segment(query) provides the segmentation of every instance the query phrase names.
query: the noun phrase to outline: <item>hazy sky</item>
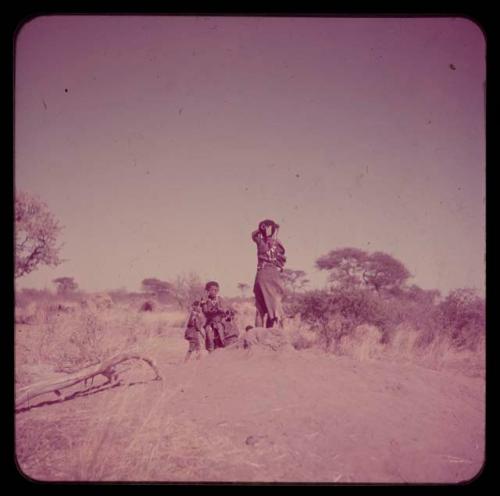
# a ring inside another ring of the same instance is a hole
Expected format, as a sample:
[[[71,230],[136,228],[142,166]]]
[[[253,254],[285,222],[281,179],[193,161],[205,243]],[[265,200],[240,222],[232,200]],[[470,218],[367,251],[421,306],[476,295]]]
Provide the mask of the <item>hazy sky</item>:
[[[313,286],[322,286],[326,275],[314,269],[314,260],[331,250],[348,246],[387,252],[403,262],[414,276],[411,281],[425,288],[437,288],[445,293],[456,287],[484,287],[485,217],[485,136],[484,119],[485,41],[480,29],[470,20],[459,18],[334,18],[49,16],[36,18],[23,26],[16,42],[15,125],[15,188],[37,194],[65,227],[62,235],[64,264],[56,268],[42,268],[16,281],[19,287],[52,287],[52,278],[71,275],[86,291],[124,287],[136,291],[145,277],[171,278],[192,271],[221,283],[221,294],[237,294],[237,282],[253,284],[257,251],[249,235],[261,219],[271,217],[281,224],[280,237],[287,249],[288,267],[307,271]]]

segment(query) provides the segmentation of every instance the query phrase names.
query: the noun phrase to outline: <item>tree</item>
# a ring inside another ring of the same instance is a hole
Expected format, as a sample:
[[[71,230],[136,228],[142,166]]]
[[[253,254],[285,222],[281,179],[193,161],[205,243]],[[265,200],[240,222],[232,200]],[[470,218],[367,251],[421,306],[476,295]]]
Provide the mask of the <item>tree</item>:
[[[363,278],[367,286],[372,288],[379,292],[382,290],[390,290],[394,288],[398,288],[409,278],[411,274],[402,263],[390,255],[382,252],[376,252],[368,256],[365,262],[365,269],[363,273]]]
[[[411,275],[404,265],[392,256],[382,252],[377,252],[370,254],[362,250],[348,247],[332,251],[316,260],[316,268],[329,271],[329,280],[333,286],[350,289],[359,288],[366,288],[375,290],[379,293],[383,290],[390,291],[401,287]]]
[[[286,289],[293,293],[297,293],[295,291],[304,289],[306,285],[310,282],[306,277],[306,273],[301,270],[295,270],[287,268],[283,270],[282,275],[284,283]]]
[[[53,283],[56,284],[56,289],[58,294],[65,294],[76,291],[78,288],[78,284],[75,282],[73,277],[60,277],[53,280]]]
[[[402,297],[409,300],[422,305],[432,305],[436,304],[439,300],[441,296],[440,291],[436,289],[431,290],[427,290],[420,288],[417,284],[412,284],[411,286],[404,288],[396,290],[394,295],[398,297]]]
[[[250,288],[250,286],[248,284],[244,283],[238,283],[238,288],[241,292],[242,294],[242,298],[244,298],[246,297],[246,293]]]
[[[178,276],[173,284],[174,288],[174,296],[180,308],[184,309],[189,308],[193,301],[200,299],[204,296],[204,285],[199,276],[195,272],[191,272],[188,274],[183,274]]]
[[[154,294],[158,299],[165,299],[169,296],[174,293],[174,288],[172,284],[166,281],[163,281],[156,278],[147,278],[142,281],[142,287],[145,292]]]
[[[329,272],[328,278],[331,283],[336,286],[352,288],[361,286],[365,283],[362,276],[366,266],[366,262],[368,258],[368,254],[364,251],[356,248],[347,247],[331,251],[325,255],[316,260],[316,267],[321,270],[325,270]]]
[[[33,271],[41,265],[56,266],[64,261],[58,257],[61,246],[55,245],[62,228],[48,208],[46,204],[37,198],[25,192],[17,192],[15,199],[15,279]]]

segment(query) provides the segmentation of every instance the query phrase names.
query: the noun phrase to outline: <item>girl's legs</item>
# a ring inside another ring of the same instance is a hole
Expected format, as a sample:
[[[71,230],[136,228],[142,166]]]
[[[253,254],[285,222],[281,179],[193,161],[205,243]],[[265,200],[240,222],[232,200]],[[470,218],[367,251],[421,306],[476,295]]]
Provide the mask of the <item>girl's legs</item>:
[[[278,318],[276,317],[274,318],[268,318],[266,324],[266,328],[270,328],[277,327],[278,323]]]
[[[255,327],[264,327],[265,323],[265,318],[266,314],[261,314],[258,309],[256,312],[255,325]]]

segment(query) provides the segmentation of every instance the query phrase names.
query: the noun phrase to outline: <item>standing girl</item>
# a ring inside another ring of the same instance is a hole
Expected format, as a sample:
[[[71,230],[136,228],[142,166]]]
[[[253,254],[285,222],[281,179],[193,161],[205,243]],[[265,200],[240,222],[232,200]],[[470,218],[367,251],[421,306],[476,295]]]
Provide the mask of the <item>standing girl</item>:
[[[257,244],[257,271],[255,279],[254,288],[256,311],[256,316],[255,323],[256,327],[275,327],[278,325],[282,327],[284,314],[283,313],[282,302],[284,294],[284,288],[281,274],[286,260],[284,247],[277,238],[279,225],[271,220],[267,219],[260,222],[258,229],[252,233],[252,240]]]

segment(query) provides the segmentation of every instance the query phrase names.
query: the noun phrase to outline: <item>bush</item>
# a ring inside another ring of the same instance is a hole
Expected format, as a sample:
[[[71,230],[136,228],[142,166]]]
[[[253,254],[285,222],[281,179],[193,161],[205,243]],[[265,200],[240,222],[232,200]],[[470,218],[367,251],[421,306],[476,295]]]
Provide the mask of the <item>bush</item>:
[[[19,308],[23,308],[27,307],[31,303],[35,303],[39,305],[49,305],[53,303],[57,298],[55,294],[50,291],[46,289],[41,290],[24,288],[22,290],[16,291],[15,296],[15,306]]]
[[[154,303],[150,301],[147,301],[143,303],[140,309],[140,311],[146,312],[150,312],[153,311],[154,307]]]
[[[79,313],[75,316],[55,315],[47,325],[43,326],[41,330],[43,334],[41,343],[40,356],[43,362],[50,363],[60,371],[76,370],[99,362],[102,357],[102,347],[105,327],[101,319],[94,313],[86,311]]]
[[[310,325],[318,334],[320,342],[328,349],[338,344],[343,336],[352,334],[357,327],[363,324],[374,326],[382,330],[381,338],[383,342],[388,340],[390,331],[397,323],[397,317],[392,310],[391,302],[368,290],[354,289],[317,290],[295,295],[294,300],[289,305],[287,309],[291,314],[300,313],[302,319]]]
[[[96,312],[89,310],[82,310],[72,314],[62,313],[50,315],[48,323],[40,327],[42,335],[38,354],[39,362],[49,364],[57,371],[71,372],[101,362],[115,354],[130,348],[142,339],[153,336],[157,329],[152,325],[146,325],[137,314],[117,314],[113,312]]]
[[[472,291],[465,289],[453,291],[441,302],[439,292],[426,290],[413,286],[388,293],[377,292],[358,288],[336,288],[332,290],[318,290],[290,296],[285,302],[285,310],[289,317],[287,326],[290,330],[294,347],[300,349],[319,344],[327,351],[340,355],[347,355],[359,360],[382,358],[386,360],[407,361],[435,369],[446,367],[467,375],[484,376],[485,318],[485,301]],[[304,325],[313,331],[316,339],[304,339],[302,330]],[[300,325],[296,322],[299,317]]]
[[[451,292],[438,308],[442,328],[457,349],[466,349],[475,350],[480,344],[484,337],[485,327],[485,301],[476,294],[474,290],[468,289],[459,289]]]

